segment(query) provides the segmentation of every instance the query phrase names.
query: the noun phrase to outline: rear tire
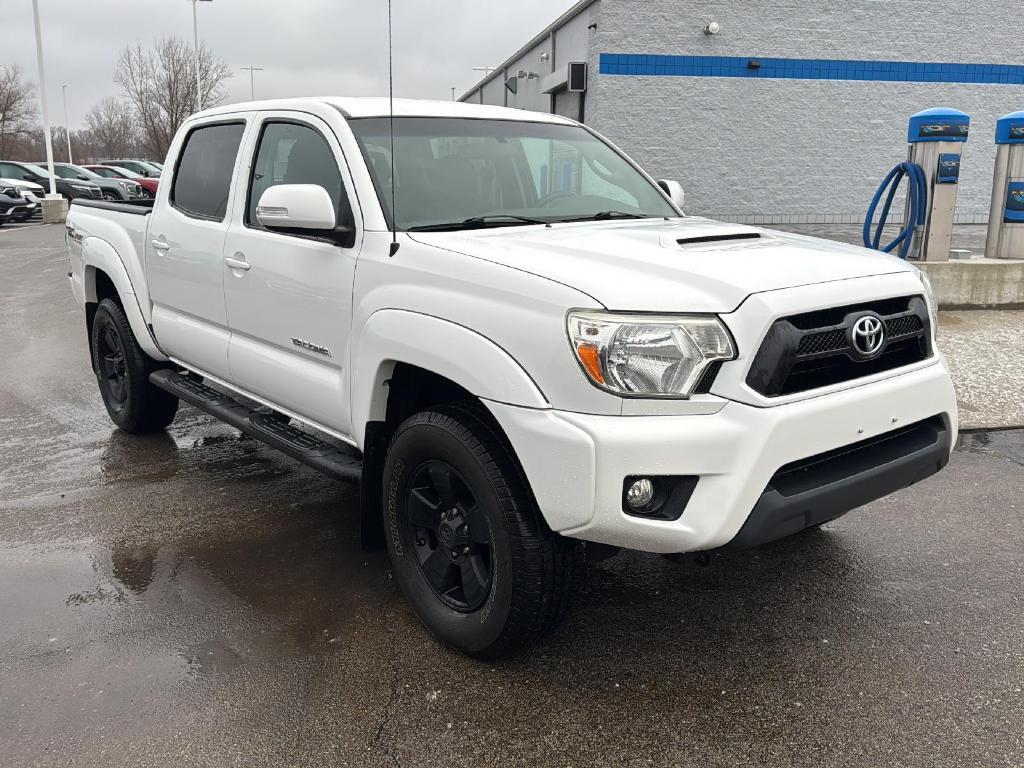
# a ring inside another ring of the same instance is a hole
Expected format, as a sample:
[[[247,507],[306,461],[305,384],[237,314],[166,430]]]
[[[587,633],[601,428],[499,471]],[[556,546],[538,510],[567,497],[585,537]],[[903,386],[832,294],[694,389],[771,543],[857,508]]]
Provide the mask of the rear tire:
[[[547,527],[520,468],[498,428],[482,408],[460,404],[439,407],[413,415],[400,426],[391,441],[383,473],[384,521],[388,550],[400,586],[424,625],[443,643],[473,656],[491,658],[514,652],[554,629],[565,616],[583,569],[583,548],[579,542],[558,536]]]
[[[174,419],[179,403],[177,398],[150,383],[149,374],[162,366],[146,355],[138,343],[121,306],[109,297],[99,303],[91,330],[93,365],[103,402],[112,421],[121,429],[130,433],[145,433],[163,429]]]

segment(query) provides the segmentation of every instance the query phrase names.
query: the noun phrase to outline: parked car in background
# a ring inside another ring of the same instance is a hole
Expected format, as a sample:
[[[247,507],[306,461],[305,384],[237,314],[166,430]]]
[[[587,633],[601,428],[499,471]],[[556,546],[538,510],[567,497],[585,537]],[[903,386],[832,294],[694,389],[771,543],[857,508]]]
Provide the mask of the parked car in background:
[[[159,177],[161,173],[161,169],[147,161],[126,159],[119,160],[103,160],[99,164],[123,168],[132,171],[146,177]]]
[[[57,176],[70,180],[90,181],[101,187],[103,199],[119,201],[146,199],[146,196],[141,186],[134,181],[126,179],[118,179],[106,178],[86,168],[67,163],[54,163],[54,170]]]
[[[49,173],[45,168],[29,163],[0,160],[0,177],[9,178],[33,183],[41,186],[45,189],[49,189]],[[57,175],[55,182],[56,191],[68,200],[83,198],[102,199],[103,195],[101,187],[92,181],[77,179],[66,179]]]
[[[41,215],[42,211],[42,201],[45,195],[45,189],[40,185],[35,183],[22,180],[0,177],[0,188],[13,188],[30,203],[35,206],[32,215]]]
[[[36,204],[28,202],[15,187],[11,187],[0,185],[0,226],[6,223],[24,221],[31,217],[37,208]]]
[[[141,186],[146,197],[151,198],[155,197],[159,183],[159,178],[146,177],[124,168],[106,165],[88,165],[83,167],[91,171],[101,177],[109,179],[125,179],[133,181]]]

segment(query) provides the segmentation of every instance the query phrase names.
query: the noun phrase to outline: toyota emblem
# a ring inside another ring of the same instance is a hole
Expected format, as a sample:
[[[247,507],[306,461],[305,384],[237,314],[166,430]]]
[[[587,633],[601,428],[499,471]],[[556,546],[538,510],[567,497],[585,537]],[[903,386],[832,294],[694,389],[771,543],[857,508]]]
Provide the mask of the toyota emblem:
[[[878,316],[871,314],[864,314],[854,322],[850,332],[850,340],[854,349],[862,359],[870,359],[876,357],[881,351],[885,343],[885,331],[883,323]]]

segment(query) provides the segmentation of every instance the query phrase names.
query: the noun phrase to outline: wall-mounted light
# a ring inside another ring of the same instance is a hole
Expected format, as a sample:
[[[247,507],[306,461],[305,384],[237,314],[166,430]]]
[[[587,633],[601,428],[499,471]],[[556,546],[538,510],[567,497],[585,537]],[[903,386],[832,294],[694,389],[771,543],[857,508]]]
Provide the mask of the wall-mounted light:
[[[540,53],[540,60],[541,62],[545,62],[549,60],[550,59],[550,55],[549,53],[545,51]]]
[[[712,21],[704,27],[703,32],[706,35],[714,35],[719,33],[721,29],[720,24],[716,21]]]

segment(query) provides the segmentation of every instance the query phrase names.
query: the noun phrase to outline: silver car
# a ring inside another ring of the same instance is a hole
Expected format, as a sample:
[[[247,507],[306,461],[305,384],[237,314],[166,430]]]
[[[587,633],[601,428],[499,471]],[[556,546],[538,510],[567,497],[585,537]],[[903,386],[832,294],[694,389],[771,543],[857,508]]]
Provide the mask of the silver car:
[[[68,163],[54,163],[54,173],[63,179],[90,181],[100,186],[103,198],[109,200],[120,201],[147,199],[142,187],[133,181],[126,179],[115,179],[105,178],[87,169]]]

